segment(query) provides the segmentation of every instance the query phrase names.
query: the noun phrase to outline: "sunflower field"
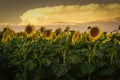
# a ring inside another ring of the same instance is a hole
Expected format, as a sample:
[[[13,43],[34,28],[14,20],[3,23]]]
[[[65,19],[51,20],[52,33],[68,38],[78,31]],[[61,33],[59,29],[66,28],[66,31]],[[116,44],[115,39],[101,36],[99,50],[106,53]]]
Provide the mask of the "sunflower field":
[[[89,30],[82,33],[79,31],[70,30],[70,27],[66,27],[65,31],[60,28],[59,28],[54,31],[51,30],[53,29],[47,29],[44,27],[39,27],[41,28],[37,30],[36,31],[34,26],[29,24],[25,28],[24,32],[15,32],[11,29],[8,27],[4,28],[0,33],[0,79],[3,80],[120,80],[120,35],[119,30],[120,32],[120,27],[110,33],[106,32],[104,32],[98,27],[90,27],[87,29]]]

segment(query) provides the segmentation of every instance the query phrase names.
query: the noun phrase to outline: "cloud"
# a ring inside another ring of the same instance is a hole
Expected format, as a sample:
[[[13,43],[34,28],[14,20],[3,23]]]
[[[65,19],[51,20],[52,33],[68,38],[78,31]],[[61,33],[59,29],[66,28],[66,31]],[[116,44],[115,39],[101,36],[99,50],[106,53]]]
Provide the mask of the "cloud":
[[[55,22],[63,22],[80,23],[85,23],[99,21],[109,22],[110,21],[116,21],[116,18],[120,17],[120,4],[115,4],[116,3],[112,4],[95,4],[79,5],[73,5],[63,6],[65,5],[57,6],[50,7],[38,8],[32,9],[27,11],[21,16],[20,17],[22,22],[19,24],[26,24],[30,23],[36,25],[40,25],[53,24]]]

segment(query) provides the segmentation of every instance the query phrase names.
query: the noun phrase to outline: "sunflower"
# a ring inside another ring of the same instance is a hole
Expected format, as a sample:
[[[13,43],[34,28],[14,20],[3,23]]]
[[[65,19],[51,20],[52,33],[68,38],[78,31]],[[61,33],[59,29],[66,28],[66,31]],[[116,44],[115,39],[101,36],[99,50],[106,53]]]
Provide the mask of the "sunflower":
[[[59,28],[55,30],[55,35],[58,36],[62,33],[62,29],[60,28]]]
[[[72,44],[76,43],[74,42],[79,42],[81,38],[80,32],[79,31],[75,31],[72,37]]]
[[[4,32],[3,35],[1,43],[2,42],[3,43],[7,42],[10,37],[8,33]]]
[[[29,37],[33,36],[35,30],[33,25],[28,24],[25,28],[25,32],[28,38]]]
[[[116,39],[118,44],[120,44],[120,33],[116,33]]]
[[[41,26],[40,31],[42,33],[44,33],[45,29],[45,27],[43,26]]]
[[[87,39],[90,41],[94,41],[100,38],[100,37],[102,33],[101,34],[101,29],[100,29],[97,27],[92,27],[88,33],[87,35]]]
[[[111,36],[110,38],[111,35],[107,33],[109,32],[104,32],[105,39],[101,42],[104,43],[105,43],[111,40]]]
[[[64,31],[64,32],[68,39],[69,35],[70,37],[71,32],[70,31],[70,27],[68,25],[65,30]]]
[[[14,31],[13,31],[8,27],[6,28],[4,28],[3,31],[2,42],[4,43],[13,38],[14,36]]]
[[[44,26],[40,26],[42,27],[36,31],[36,35],[37,37],[41,37],[44,36],[45,28]]]
[[[116,39],[115,38],[116,44],[120,44],[120,40]]]
[[[52,39],[52,29],[47,30],[45,32],[46,40],[48,40]]]
[[[68,25],[65,30],[63,31],[67,33],[70,32],[70,27]]]

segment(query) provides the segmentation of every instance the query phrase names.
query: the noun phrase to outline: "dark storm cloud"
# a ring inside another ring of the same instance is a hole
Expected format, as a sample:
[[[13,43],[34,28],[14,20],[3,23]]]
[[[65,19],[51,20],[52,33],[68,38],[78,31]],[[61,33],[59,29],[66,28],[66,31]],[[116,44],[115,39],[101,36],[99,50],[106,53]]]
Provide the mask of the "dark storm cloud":
[[[0,0],[0,22],[16,22],[16,23],[20,22],[20,21],[19,17],[26,11],[33,8],[42,7],[50,6],[63,5],[75,5],[73,4],[82,5],[92,3],[108,4],[111,3],[120,3],[120,0]]]

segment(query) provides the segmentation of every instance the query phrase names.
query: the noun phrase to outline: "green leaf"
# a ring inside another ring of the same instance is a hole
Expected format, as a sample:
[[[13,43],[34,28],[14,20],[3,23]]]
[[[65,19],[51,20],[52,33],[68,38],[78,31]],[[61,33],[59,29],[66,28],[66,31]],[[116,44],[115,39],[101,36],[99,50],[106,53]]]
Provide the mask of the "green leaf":
[[[103,52],[99,50],[95,50],[95,56],[96,56],[100,59],[102,59],[104,55]]]
[[[36,53],[34,53],[33,56],[34,59],[38,59],[38,54]]]
[[[82,73],[87,74],[91,74],[94,70],[95,72],[95,65],[93,64],[83,64],[82,66],[81,64],[81,69]]]
[[[67,65],[63,64],[53,63],[52,65],[52,69],[54,73],[55,75],[56,73],[56,76],[60,77],[64,75],[68,72],[69,68]]]
[[[115,61],[118,67],[120,67],[120,59],[116,59]]]
[[[15,79],[16,80],[25,80],[27,76],[24,74],[17,73]]]
[[[69,56],[68,57],[68,63],[71,63],[76,64],[81,62],[81,59],[79,55],[75,53]]]
[[[51,66],[49,65],[53,62],[49,61],[51,60],[46,58],[44,59],[43,60],[43,64],[47,65],[45,66]]]
[[[31,71],[36,67],[36,63],[33,61],[28,61],[27,63],[26,61],[26,66],[25,67],[29,70]]]
[[[108,66],[109,67],[104,67],[99,71],[99,75],[105,76],[109,76],[113,74],[114,73],[114,69],[112,67]]]

